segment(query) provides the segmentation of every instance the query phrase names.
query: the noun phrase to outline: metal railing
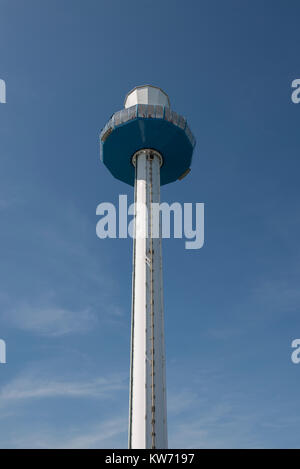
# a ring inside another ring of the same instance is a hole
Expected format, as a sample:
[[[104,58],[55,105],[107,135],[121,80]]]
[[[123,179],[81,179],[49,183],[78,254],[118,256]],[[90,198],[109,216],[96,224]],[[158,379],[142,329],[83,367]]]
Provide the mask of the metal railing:
[[[192,146],[194,147],[196,142],[194,137],[189,127],[185,118],[174,111],[170,110],[170,108],[158,105],[136,104],[138,105],[123,109],[115,113],[107,123],[100,133],[100,138],[103,143],[113,130],[115,128],[131,120],[138,118],[146,118],[163,119],[170,122],[184,130]]]

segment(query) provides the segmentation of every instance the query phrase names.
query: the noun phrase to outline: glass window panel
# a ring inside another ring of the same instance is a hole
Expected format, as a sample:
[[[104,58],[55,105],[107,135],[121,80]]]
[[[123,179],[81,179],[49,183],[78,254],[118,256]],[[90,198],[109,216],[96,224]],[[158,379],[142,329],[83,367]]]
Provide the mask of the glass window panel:
[[[126,108],[122,110],[122,122],[124,122],[128,121],[128,109]]]
[[[191,131],[188,126],[187,124],[185,131],[185,132],[189,139],[193,147],[195,144],[195,139]]]
[[[178,122],[178,115],[175,111],[171,111],[171,120],[176,126]]]
[[[129,107],[128,110],[128,119],[132,119],[136,118],[136,104],[135,106]]]
[[[122,111],[119,111],[115,113],[114,116],[114,122],[115,126],[117,126],[121,124],[121,121]]]
[[[148,107],[147,112],[148,117],[152,118],[155,117],[155,107],[154,105],[150,105],[149,103]]]
[[[155,106],[156,110],[155,109],[156,113],[156,118],[163,118],[163,110],[164,110],[163,106],[157,105]]]
[[[105,134],[107,127],[108,124],[106,124],[103,129],[102,129],[100,134],[100,138],[103,138],[101,137]]]
[[[185,128],[186,124],[186,119],[182,116],[179,115],[178,118],[178,126],[183,129]]]
[[[171,116],[170,109],[167,107],[163,108],[165,109],[165,120],[169,121],[171,120]]]
[[[138,107],[138,115],[139,117],[143,117],[146,118],[147,116],[147,105],[143,104],[139,104]]]

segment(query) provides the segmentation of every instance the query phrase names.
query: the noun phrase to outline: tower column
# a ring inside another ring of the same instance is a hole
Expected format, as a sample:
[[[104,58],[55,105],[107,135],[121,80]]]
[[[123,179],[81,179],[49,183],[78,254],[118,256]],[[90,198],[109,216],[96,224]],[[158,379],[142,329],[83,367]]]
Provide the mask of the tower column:
[[[160,169],[162,162],[162,156],[157,152],[150,149],[144,149],[137,152],[132,159],[135,167],[135,219],[133,251],[132,308],[131,341],[130,392],[129,427],[129,448],[167,448],[166,386],[165,367],[164,322],[162,276],[161,230],[159,217],[154,216],[152,204],[160,204]]]

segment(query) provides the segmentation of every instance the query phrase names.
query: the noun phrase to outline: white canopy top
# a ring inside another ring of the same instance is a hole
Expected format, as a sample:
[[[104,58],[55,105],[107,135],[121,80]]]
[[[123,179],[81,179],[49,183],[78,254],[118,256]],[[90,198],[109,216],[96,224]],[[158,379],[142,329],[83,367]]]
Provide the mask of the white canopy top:
[[[127,94],[125,99],[124,106],[126,108],[139,104],[161,105],[162,106],[170,107],[170,103],[168,95],[164,91],[158,87],[150,85],[141,85],[143,86],[138,86],[132,90]]]

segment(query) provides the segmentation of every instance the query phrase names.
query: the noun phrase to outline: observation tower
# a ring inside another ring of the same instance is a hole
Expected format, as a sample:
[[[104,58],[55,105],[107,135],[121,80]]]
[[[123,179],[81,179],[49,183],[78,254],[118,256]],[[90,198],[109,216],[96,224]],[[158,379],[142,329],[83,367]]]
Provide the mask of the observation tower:
[[[129,448],[140,449],[168,448],[167,425],[164,322],[161,241],[161,223],[159,217],[154,216],[153,204],[160,204],[160,186],[182,179],[190,170],[195,140],[185,118],[171,109],[168,95],[161,89],[155,86],[143,85],[135,88],[126,95],[124,109],[114,114],[102,130],[100,136],[100,146],[101,160],[115,178],[134,186],[135,222],[133,241],[133,259],[130,372],[129,421]]]

